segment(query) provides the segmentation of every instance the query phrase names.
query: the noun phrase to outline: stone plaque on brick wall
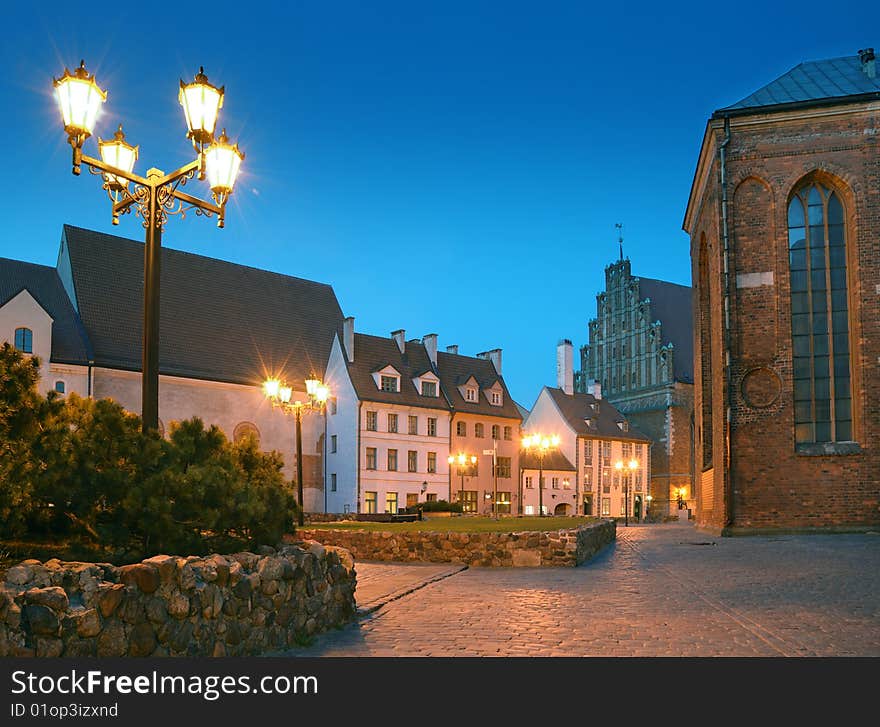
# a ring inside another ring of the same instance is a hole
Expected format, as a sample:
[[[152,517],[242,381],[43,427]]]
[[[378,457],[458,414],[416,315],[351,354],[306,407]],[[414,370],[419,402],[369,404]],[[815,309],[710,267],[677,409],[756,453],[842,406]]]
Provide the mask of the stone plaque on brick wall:
[[[754,369],[746,373],[742,381],[741,389],[744,400],[751,408],[765,408],[770,406],[778,399],[781,389],[781,381],[778,375],[771,369],[762,367]]]

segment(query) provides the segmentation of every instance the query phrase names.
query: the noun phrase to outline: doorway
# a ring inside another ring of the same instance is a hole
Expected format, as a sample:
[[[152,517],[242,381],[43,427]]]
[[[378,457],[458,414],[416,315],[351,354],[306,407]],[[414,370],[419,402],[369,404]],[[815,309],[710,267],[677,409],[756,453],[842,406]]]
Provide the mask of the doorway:
[[[586,516],[593,516],[593,499],[591,495],[585,495],[583,498],[583,514]]]
[[[634,519],[638,522],[642,521],[642,495],[636,495],[634,499],[633,512]]]

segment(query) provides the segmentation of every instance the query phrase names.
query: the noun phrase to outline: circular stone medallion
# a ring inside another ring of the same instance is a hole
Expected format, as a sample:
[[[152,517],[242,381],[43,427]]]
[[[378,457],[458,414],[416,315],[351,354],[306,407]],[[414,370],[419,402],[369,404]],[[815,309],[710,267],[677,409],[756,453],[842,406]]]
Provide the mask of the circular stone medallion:
[[[768,368],[763,367],[750,370],[744,375],[741,386],[741,392],[746,403],[752,408],[765,408],[771,406],[779,397],[781,390],[781,380],[776,372]]]

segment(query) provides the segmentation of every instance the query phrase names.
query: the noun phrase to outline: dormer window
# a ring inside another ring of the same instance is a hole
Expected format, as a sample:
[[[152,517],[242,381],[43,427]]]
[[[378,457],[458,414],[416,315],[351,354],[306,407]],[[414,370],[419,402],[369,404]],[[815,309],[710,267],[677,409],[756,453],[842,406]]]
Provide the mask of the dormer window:
[[[398,377],[392,376],[382,375],[380,379],[380,388],[382,391],[395,393],[399,391]]]
[[[477,402],[477,390],[469,386],[466,390],[466,400],[470,402]]]
[[[501,393],[492,391],[491,394],[491,404],[497,406],[501,406],[502,402]]]
[[[28,328],[23,327],[15,329],[14,344],[16,349],[24,353],[33,353],[33,348],[32,343],[33,335],[32,330]]]
[[[620,429],[621,430],[625,432],[629,431],[629,425],[628,421],[624,420],[622,421],[618,421],[617,424]]]
[[[421,381],[421,392],[422,396],[435,397],[437,396],[437,383],[432,381]]]
[[[591,418],[587,418],[584,420],[587,427],[592,428],[593,428],[595,424],[593,419]]]

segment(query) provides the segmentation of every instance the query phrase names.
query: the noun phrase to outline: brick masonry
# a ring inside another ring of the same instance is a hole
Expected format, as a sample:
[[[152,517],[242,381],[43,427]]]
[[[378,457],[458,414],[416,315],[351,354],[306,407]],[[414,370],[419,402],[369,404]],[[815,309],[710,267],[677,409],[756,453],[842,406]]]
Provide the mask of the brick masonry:
[[[695,450],[707,489],[698,496],[696,521],[709,529],[739,532],[770,528],[825,529],[876,527],[880,522],[880,276],[880,157],[878,153],[876,108],[864,103],[733,118],[727,154],[730,259],[729,264],[730,329],[729,344],[724,331],[722,206],[719,149],[725,135],[722,120],[710,121],[686,223],[691,237],[692,272],[695,285],[695,377]],[[793,193],[808,180],[817,180],[841,193],[847,216],[848,279],[855,445],[840,444],[796,449],[794,437],[791,319],[786,207]],[[725,382],[724,351],[730,345],[730,387]],[[732,409],[730,426],[725,420],[728,403]]]
[[[404,531],[333,530],[329,529],[299,530],[297,536],[307,539],[313,539],[347,549],[357,560],[382,561],[458,562],[473,566],[495,567],[512,566],[576,566],[590,559],[616,538],[616,523],[612,520],[605,520],[576,528],[547,532],[479,533]]]

